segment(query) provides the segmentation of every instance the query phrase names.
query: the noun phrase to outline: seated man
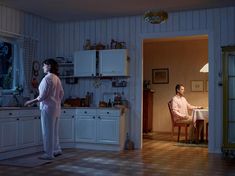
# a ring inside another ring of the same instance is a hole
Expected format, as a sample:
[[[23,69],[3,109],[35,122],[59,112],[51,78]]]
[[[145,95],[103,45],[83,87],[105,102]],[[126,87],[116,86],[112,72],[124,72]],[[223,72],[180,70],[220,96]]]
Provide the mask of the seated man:
[[[203,107],[198,106],[194,106],[189,104],[185,98],[184,95],[184,86],[181,84],[177,84],[175,88],[176,94],[172,99],[172,108],[175,122],[180,122],[178,123],[184,122],[182,123],[188,122],[190,125],[190,129],[189,134],[190,134],[189,138],[191,142],[192,141],[195,139],[194,136],[195,129],[193,125],[192,116],[189,115],[188,110],[190,109],[201,108]]]

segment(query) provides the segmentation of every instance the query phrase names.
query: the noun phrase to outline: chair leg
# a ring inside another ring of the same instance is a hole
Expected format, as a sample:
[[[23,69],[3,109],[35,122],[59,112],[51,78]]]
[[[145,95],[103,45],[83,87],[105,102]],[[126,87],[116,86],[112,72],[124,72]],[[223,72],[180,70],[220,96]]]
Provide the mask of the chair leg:
[[[178,130],[178,137],[177,142],[179,142],[180,136],[181,127],[179,125]]]
[[[188,139],[188,129],[186,124],[185,129],[185,143],[187,143]]]
[[[208,141],[208,123],[206,123],[206,141]]]

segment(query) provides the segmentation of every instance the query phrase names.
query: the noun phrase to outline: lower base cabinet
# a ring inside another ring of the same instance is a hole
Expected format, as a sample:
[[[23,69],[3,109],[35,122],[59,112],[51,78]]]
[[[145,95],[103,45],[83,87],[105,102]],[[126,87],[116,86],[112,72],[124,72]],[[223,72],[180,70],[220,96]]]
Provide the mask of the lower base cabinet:
[[[39,117],[35,116],[30,117],[32,116],[26,117],[28,116],[24,117],[23,117],[18,120],[19,136],[19,142],[18,146],[21,148],[35,146],[35,145],[39,145],[39,130],[40,124],[39,126],[37,118]]]
[[[122,109],[114,109],[84,108],[79,108],[77,109],[62,109],[60,121],[59,131],[60,143],[62,147],[73,147],[89,149],[114,150],[122,150],[124,147],[125,133],[126,135],[125,124],[126,115]],[[28,110],[0,111],[0,160],[32,153],[44,150],[43,149],[41,123],[39,110]]]
[[[15,149],[18,145],[18,122],[17,118],[8,118],[4,119],[1,119],[0,122],[0,152],[1,152],[7,151]]]
[[[75,136],[74,128],[75,128],[74,122],[75,120],[75,110],[73,109],[63,109],[61,112],[61,116],[59,122],[59,141],[63,143],[64,142],[74,142],[75,138],[74,136]]]
[[[113,110],[105,109],[107,110],[91,109],[93,110],[88,109],[84,109],[82,110],[77,111],[76,122],[76,142],[88,143],[105,144],[114,144],[118,145],[122,143],[123,138],[123,134],[121,133],[124,129],[124,126],[120,126],[120,121],[123,121],[123,118],[121,114],[121,109]]]

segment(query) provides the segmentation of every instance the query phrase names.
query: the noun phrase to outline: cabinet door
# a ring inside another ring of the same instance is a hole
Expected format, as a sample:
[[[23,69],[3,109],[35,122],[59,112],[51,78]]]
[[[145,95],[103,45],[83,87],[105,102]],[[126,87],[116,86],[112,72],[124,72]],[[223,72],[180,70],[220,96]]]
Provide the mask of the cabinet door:
[[[103,50],[99,51],[99,71],[102,77],[103,76],[128,76],[128,65],[127,54],[127,50],[125,49],[114,49],[112,50]]]
[[[96,119],[95,115],[78,115],[80,116],[76,117],[76,133],[75,131],[76,137],[76,142],[86,142],[95,143],[96,141]]]
[[[18,143],[18,120],[15,118],[8,118],[10,119],[6,119],[0,120],[0,152],[14,149],[17,149]]]
[[[75,116],[73,115],[61,115],[60,121],[59,132],[59,136],[60,142],[74,142],[74,124],[75,126],[74,122]]]
[[[94,51],[89,50],[87,51],[78,51],[74,53],[74,75],[77,76],[81,77],[92,76],[96,76],[96,53],[95,49]]]
[[[100,115],[102,116],[98,116],[97,121],[97,141],[98,143],[109,144],[119,144],[119,117],[111,116],[104,116]]]
[[[21,117],[19,120],[19,147],[26,147],[33,146],[37,145],[38,129],[37,117]]]
[[[227,46],[229,47],[224,47],[222,48],[223,54],[223,101],[223,148],[224,150],[229,149],[234,149],[235,147],[235,115],[234,117],[235,109],[235,47],[233,46]]]

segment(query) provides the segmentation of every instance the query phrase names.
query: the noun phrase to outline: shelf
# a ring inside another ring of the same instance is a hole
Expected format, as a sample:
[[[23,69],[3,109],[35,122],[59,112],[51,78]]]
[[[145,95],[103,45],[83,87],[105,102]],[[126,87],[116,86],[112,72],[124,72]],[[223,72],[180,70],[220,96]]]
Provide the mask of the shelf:
[[[66,66],[71,67],[75,65],[72,63],[59,63],[58,65],[61,67],[68,67]]]
[[[60,76],[58,77],[62,79],[71,78],[77,78],[77,76],[76,76],[70,75],[72,76]]]

